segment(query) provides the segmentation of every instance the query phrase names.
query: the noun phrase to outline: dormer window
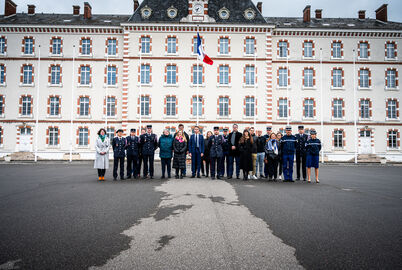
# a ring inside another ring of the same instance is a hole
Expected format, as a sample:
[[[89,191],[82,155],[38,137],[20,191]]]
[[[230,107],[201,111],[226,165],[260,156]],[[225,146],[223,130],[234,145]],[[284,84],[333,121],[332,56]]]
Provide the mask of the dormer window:
[[[152,9],[151,9],[147,6],[145,6],[145,7],[141,9],[141,12],[142,18],[146,19],[150,17],[152,13]]]
[[[218,11],[219,17],[224,20],[228,19],[230,15],[230,13],[228,9],[224,7]]]
[[[256,15],[254,10],[250,8],[248,10],[247,8],[244,12],[244,17],[249,20],[251,20],[255,18],[255,14]]]
[[[177,16],[177,9],[172,6],[173,7],[170,7],[167,11],[167,13],[168,17],[173,19],[174,18]]]

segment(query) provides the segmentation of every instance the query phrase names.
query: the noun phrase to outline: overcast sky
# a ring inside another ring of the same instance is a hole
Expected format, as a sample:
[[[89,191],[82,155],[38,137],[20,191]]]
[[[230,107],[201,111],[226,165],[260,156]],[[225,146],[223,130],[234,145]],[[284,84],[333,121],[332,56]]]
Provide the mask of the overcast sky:
[[[375,18],[375,10],[383,4],[388,3],[388,20],[393,21],[402,22],[402,0],[279,0],[262,0],[263,4],[263,15],[277,17],[302,17],[302,11],[306,5],[311,5],[312,9],[312,17],[315,9],[323,9],[323,17],[330,17],[334,18],[343,17],[357,17],[358,10],[366,10],[366,17]],[[81,13],[83,10],[82,6],[85,0],[61,0],[57,1],[53,0],[12,0],[18,5],[17,12],[27,12],[27,4],[35,4],[37,12],[52,13],[72,13],[72,5],[81,5]],[[133,7],[133,0],[86,0],[91,4],[94,14],[131,14]],[[4,14],[4,0],[1,0],[0,5],[1,8],[0,13]],[[259,1],[253,0],[254,4]]]

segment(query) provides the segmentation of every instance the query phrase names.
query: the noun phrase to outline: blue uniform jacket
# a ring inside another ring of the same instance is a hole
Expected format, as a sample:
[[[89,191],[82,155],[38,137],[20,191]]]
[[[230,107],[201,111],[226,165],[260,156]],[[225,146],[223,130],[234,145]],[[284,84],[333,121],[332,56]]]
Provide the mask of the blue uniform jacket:
[[[305,134],[296,134],[295,136],[297,141],[296,144],[296,152],[299,153],[306,153],[306,148],[305,148],[307,140],[308,140],[308,136]]]
[[[229,139],[229,135],[225,136],[223,134],[223,137],[225,141],[222,146],[224,155],[228,155],[229,153],[230,145],[228,139]]]
[[[112,146],[114,153],[114,157],[125,157],[125,151],[127,144],[126,138],[122,137],[121,138],[117,137],[114,137],[113,140]]]
[[[225,141],[224,137],[221,135],[216,135],[218,136],[213,135],[209,138],[208,145],[210,148],[210,157],[213,158],[219,157],[223,157],[223,144]]]
[[[195,154],[196,152],[197,143],[196,142],[196,134],[192,134],[189,140],[189,151],[191,154]],[[199,138],[198,137],[199,143],[199,152],[203,154],[205,150],[204,139],[202,135],[200,134],[198,134]]]
[[[308,155],[317,156],[318,156],[321,149],[321,143],[319,139],[310,139],[306,142],[305,147],[306,145],[306,151]]]
[[[127,136],[126,138],[127,142],[127,156],[135,156],[139,155],[139,148],[140,146],[139,137],[135,136],[133,136],[133,139],[131,136]]]
[[[289,135],[284,135],[281,140],[281,146],[282,154],[285,155],[294,155],[294,154],[296,150],[296,146],[297,140],[295,136],[293,135],[287,136]]]
[[[154,155],[155,151],[158,147],[158,143],[156,134],[151,134],[145,133],[147,134],[142,134],[140,137],[141,151],[142,149],[142,155]]]

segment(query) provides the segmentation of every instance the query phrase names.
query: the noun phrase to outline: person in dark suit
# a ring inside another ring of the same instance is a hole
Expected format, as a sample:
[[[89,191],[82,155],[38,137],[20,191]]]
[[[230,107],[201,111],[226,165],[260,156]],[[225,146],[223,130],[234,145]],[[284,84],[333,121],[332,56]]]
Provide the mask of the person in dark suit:
[[[248,130],[246,128],[243,133],[242,137],[239,141],[240,163],[240,167],[243,171],[243,180],[246,181],[249,179],[249,172],[253,170],[253,161],[252,157],[253,147],[253,138]]]
[[[272,133],[272,128],[271,126],[267,126],[266,129],[266,133],[263,137],[265,138],[265,143],[267,143],[270,139],[270,137]],[[269,167],[268,163],[265,163],[264,161],[264,174],[266,179],[268,176],[268,167]]]
[[[154,171],[154,157],[155,151],[158,147],[158,144],[157,135],[152,133],[152,125],[147,125],[147,132],[144,134],[140,136],[140,140],[143,158],[143,167],[144,165],[143,174],[143,178],[146,179],[148,175],[149,175],[151,179],[153,179]]]
[[[139,148],[140,144],[139,139],[135,134],[136,134],[136,129],[131,129],[130,132],[130,136],[126,136],[127,144],[127,151],[126,149],[127,155],[127,178],[130,179],[132,175],[135,178],[137,178],[138,172],[137,173],[138,165],[138,156]]]
[[[211,173],[211,179],[215,179],[215,174],[217,171],[217,179],[221,179],[219,168],[223,154],[223,145],[225,141],[225,140],[222,135],[219,134],[219,127],[214,127],[214,135],[212,135],[209,139],[208,146],[210,147]]]
[[[281,132],[277,132],[276,136],[278,144],[278,171],[277,169],[278,175],[278,179],[281,180],[282,180],[283,168],[283,164],[282,159],[283,161],[282,153],[282,149],[281,144],[282,134]]]
[[[184,136],[185,136],[187,143],[186,155],[187,154],[189,154],[188,149],[189,136],[184,130],[184,126],[183,124],[179,124],[178,127],[179,131],[182,131]],[[183,175],[184,178],[186,175],[186,168],[184,168]],[[177,133],[177,131],[174,135],[174,139],[176,137]]]
[[[226,162],[226,172],[228,177],[228,172],[227,170],[228,166],[227,166],[229,162],[228,161],[229,150],[228,135],[228,130],[229,129],[225,128],[223,130],[223,136],[225,140],[222,147],[223,149],[223,156],[221,160],[220,168],[219,168],[221,177],[222,176],[224,176],[225,172],[225,160]]]
[[[236,163],[236,178],[239,179],[240,173],[240,153],[238,148],[239,146],[239,141],[242,136],[242,135],[238,130],[238,125],[234,123],[233,127],[233,131],[229,134],[228,139],[229,152],[228,157],[227,175],[228,179],[231,179],[233,175],[234,167],[234,163]]]
[[[281,141],[282,157],[284,178],[284,182],[294,182],[293,179],[293,170],[294,158],[296,146],[296,138],[292,133],[292,129],[290,126],[286,126],[286,135],[282,137]]]
[[[201,178],[200,174],[201,164],[201,158],[203,157],[204,153],[204,139],[202,135],[201,136],[199,128],[197,125],[194,129],[194,133],[190,138],[189,143],[189,147],[188,147],[191,158],[192,168],[192,177],[190,177],[194,179],[197,174],[197,178]]]
[[[202,164],[201,168],[202,176],[204,176],[209,177],[210,165],[210,146],[208,145],[209,141],[209,138],[214,134],[210,131],[208,131],[206,136],[204,139],[204,154],[202,158]],[[205,164],[205,171],[204,168],[204,162]]]
[[[143,160],[142,149],[141,142],[139,148],[139,149],[138,153],[139,151],[138,160],[138,166],[137,173],[138,178],[140,177],[141,169]],[[145,128],[141,128],[141,132],[140,136],[146,133],[146,129]],[[140,140],[140,137],[139,138]]]
[[[297,141],[296,144],[296,165],[297,179],[295,180],[299,181],[301,176],[300,169],[301,168],[303,179],[305,182],[306,180],[306,159],[307,155],[306,152],[306,148],[305,146],[308,139],[308,137],[304,132],[304,126],[300,126],[298,127],[299,133],[295,135]]]
[[[113,176],[114,180],[116,180],[118,175],[117,172],[119,164],[120,162],[120,179],[122,180],[126,179],[124,177],[124,170],[125,150],[127,145],[127,141],[123,136],[122,138],[123,133],[123,129],[119,129],[118,131],[117,129],[117,137],[114,137],[113,141],[112,146],[114,153],[114,159]]]

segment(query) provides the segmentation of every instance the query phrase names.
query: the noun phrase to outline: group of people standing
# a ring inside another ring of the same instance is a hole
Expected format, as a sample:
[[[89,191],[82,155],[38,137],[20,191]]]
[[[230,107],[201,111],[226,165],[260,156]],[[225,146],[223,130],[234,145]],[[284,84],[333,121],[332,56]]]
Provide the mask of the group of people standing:
[[[191,137],[184,130],[184,125],[180,124],[177,132],[172,135],[166,128],[158,140],[157,135],[152,132],[152,126],[148,125],[145,129],[141,129],[141,136],[136,136],[136,129],[131,129],[129,136],[123,137],[123,130],[119,129],[115,138],[110,142],[104,129],[99,130],[96,142],[96,155],[94,167],[98,169],[98,176],[100,181],[104,180],[105,172],[109,165],[108,153],[111,144],[114,154],[113,178],[117,181],[118,169],[120,165],[120,179],[139,178],[143,168],[142,177],[152,179],[154,175],[154,155],[158,147],[161,161],[162,179],[172,177],[171,169],[175,169],[175,179],[181,179],[187,176],[186,165],[187,157],[191,157],[191,178],[211,177],[211,179],[222,179],[226,175],[227,179],[231,179],[235,176],[239,180],[241,170],[243,180],[263,178],[274,181],[282,180],[282,173],[284,182],[293,182],[293,172],[294,158],[296,157],[297,180],[311,181],[311,168],[315,168],[315,180],[318,184],[319,155],[321,148],[321,141],[317,139],[315,130],[310,130],[310,136],[304,133],[304,126],[298,126],[298,134],[293,135],[291,126],[286,127],[286,134],[272,132],[272,128],[268,127],[264,136],[260,130],[256,134],[254,128],[245,129],[241,134],[238,130],[238,125],[234,123],[232,133],[225,129],[221,135],[218,127],[214,127],[214,132],[208,131],[205,137],[201,134],[199,126],[194,127]],[[124,165],[127,156],[127,163],[126,176]]]

